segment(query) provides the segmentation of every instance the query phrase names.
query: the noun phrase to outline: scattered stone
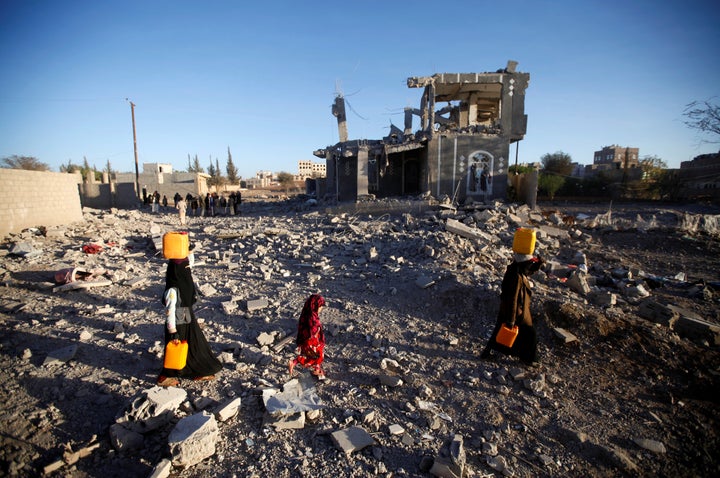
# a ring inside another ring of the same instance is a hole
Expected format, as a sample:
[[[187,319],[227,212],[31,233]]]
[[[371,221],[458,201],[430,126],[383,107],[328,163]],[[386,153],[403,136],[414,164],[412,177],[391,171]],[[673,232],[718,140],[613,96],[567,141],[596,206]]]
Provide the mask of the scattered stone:
[[[562,328],[553,328],[553,331],[558,338],[565,344],[578,341],[578,338],[573,334]]]
[[[148,478],[168,478],[172,470],[172,462],[168,459],[162,459],[155,467],[151,473]]]
[[[110,426],[110,440],[113,447],[119,452],[128,451],[132,451],[142,449],[144,442],[144,438],[142,434],[132,431],[117,423],[115,423]]]
[[[255,299],[253,300],[248,300],[247,303],[247,308],[248,312],[252,312],[263,309],[267,307],[268,307],[269,303],[267,299]]]
[[[79,347],[75,344],[62,348],[56,350],[47,355],[43,363],[43,366],[51,366],[66,363],[73,359]]]
[[[196,464],[215,453],[216,444],[219,439],[219,430],[214,416],[205,412],[201,412],[181,419],[170,433],[168,439],[173,465],[178,467],[185,468]]]
[[[655,440],[642,438],[634,438],[633,441],[639,446],[645,449],[653,452],[658,454],[662,454],[666,453],[666,449],[663,443]]]
[[[331,433],[331,439],[337,448],[347,454],[349,454],[375,444],[375,441],[372,437],[364,428],[358,426],[354,426],[343,430],[339,430]]]
[[[234,417],[237,413],[241,405],[241,398],[237,397],[226,402],[220,405],[215,409],[214,414],[216,418],[219,422],[224,422]]]

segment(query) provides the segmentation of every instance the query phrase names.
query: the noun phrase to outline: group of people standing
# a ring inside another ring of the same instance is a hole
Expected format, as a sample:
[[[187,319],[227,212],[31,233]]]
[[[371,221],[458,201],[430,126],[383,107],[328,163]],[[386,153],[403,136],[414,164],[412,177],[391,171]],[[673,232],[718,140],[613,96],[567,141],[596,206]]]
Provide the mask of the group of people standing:
[[[188,212],[189,214],[196,217],[222,215],[239,215],[242,196],[240,192],[232,192],[227,198],[223,195],[218,196],[217,193],[208,193],[204,196],[194,196],[189,193],[183,198],[178,192],[174,195],[175,208],[179,212],[180,225],[186,225]]]

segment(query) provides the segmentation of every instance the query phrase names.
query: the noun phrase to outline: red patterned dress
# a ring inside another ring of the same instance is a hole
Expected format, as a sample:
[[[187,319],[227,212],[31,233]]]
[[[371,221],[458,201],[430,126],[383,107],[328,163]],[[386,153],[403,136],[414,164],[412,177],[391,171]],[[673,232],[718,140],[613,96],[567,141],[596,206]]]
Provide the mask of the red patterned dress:
[[[298,324],[298,333],[296,341],[301,353],[294,359],[290,361],[289,366],[290,375],[293,375],[293,368],[298,364],[311,369],[312,373],[321,379],[325,378],[321,365],[324,359],[325,338],[319,318],[320,309],[325,305],[325,301],[321,295],[313,294],[307,299],[301,312]]]

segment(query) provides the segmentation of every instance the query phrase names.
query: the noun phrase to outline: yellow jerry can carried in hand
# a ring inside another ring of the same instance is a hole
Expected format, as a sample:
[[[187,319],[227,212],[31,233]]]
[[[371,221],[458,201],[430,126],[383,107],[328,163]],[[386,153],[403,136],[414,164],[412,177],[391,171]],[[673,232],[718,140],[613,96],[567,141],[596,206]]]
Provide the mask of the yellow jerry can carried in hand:
[[[189,236],[187,232],[169,232],[163,235],[163,256],[167,259],[184,259],[188,257],[189,253]]]
[[[502,324],[499,330],[495,339],[497,343],[505,346],[509,348],[513,346],[514,342],[517,337],[519,329],[517,325],[515,325],[511,328],[506,325],[507,324]]]
[[[176,370],[182,370],[186,365],[188,350],[188,345],[187,341],[182,341],[177,344],[171,341],[166,346],[164,362],[164,368]]]
[[[536,241],[536,232],[534,229],[526,228],[520,228],[515,231],[512,249],[516,254],[532,255],[534,252]]]

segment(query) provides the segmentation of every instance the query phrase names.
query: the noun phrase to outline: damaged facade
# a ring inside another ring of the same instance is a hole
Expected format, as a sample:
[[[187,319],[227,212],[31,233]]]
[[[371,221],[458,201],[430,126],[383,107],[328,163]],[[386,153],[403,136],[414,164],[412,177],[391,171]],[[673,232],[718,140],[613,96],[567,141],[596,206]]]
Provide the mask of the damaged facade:
[[[438,198],[446,196],[461,202],[506,197],[510,144],[522,140],[526,132],[527,116],[524,111],[525,91],[529,83],[529,74],[516,71],[517,62],[509,61],[506,68],[493,73],[442,73],[427,77],[411,77],[406,81],[409,88],[423,88],[420,108],[405,108],[404,130],[391,125],[390,135],[380,140],[348,140],[344,98],[337,96],[331,112],[337,117],[340,142],[315,151],[314,155],[327,161],[326,196],[342,201],[354,201],[371,194],[377,197],[385,197],[422,194],[428,192]],[[413,133],[413,118],[418,117],[420,128]]]

